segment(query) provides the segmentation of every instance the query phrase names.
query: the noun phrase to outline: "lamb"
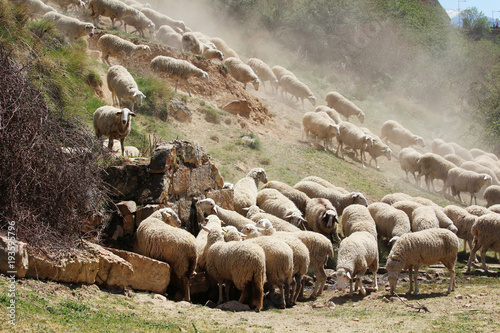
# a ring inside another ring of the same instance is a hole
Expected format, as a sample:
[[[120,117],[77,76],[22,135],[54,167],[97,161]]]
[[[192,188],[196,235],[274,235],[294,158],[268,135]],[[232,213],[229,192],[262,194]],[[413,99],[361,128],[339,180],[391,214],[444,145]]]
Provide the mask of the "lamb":
[[[410,287],[409,293],[413,292],[413,280],[415,283],[415,295],[419,294],[418,283],[417,285],[419,265],[431,265],[440,262],[448,269],[450,276],[450,280],[447,294],[455,289],[455,264],[457,257],[459,241],[456,235],[451,231],[439,228],[423,230],[418,232],[404,234],[396,241],[389,254],[386,265],[391,294],[395,294],[399,274],[404,268],[409,270]],[[414,278],[412,277],[413,269],[415,269]]]
[[[485,273],[489,272],[485,262],[486,251],[491,250],[495,252],[500,252],[500,214],[490,213],[479,217],[472,227],[471,232],[474,238],[473,240],[473,244],[468,261],[466,272],[470,272],[472,261],[477,251],[481,248],[481,257],[482,267]]]
[[[186,230],[166,224],[164,219],[162,220],[155,217],[149,217],[141,222],[137,230],[137,242],[139,250],[143,255],[159,260],[167,262],[171,267],[173,272],[181,281],[184,288],[183,292],[184,296],[183,300],[190,302],[190,289],[189,278],[195,270],[197,257],[195,237]],[[171,210],[168,214],[173,214]]]
[[[311,135],[316,139],[323,140],[323,145],[325,152],[333,146],[333,138],[339,136],[339,125],[337,125],[331,120],[324,117],[320,115],[321,113],[312,112],[308,112],[303,115],[302,120],[302,124],[303,130],[307,138]]]
[[[185,32],[182,36],[182,44],[184,52],[191,52],[194,54],[202,55],[203,56],[210,60],[213,59],[217,59],[223,62],[224,57],[222,52],[200,41],[196,34],[192,32]]]
[[[447,179],[445,185],[446,187],[450,187],[451,189],[452,196],[458,196],[461,203],[462,201],[460,196],[460,192],[464,191],[469,192],[471,197],[469,205],[473,204],[472,203],[472,199],[474,198],[476,206],[477,204],[476,193],[480,191],[483,186],[488,187],[491,183],[492,179],[490,175],[484,174],[480,174],[473,171],[466,170],[459,167],[456,167],[449,170]]]
[[[151,50],[149,46],[141,44],[137,45],[129,41],[114,35],[110,34],[105,34],[98,39],[97,45],[101,51],[101,58],[103,62],[111,66],[111,64],[109,61],[109,55],[118,58],[123,58],[127,59],[131,57],[137,57],[146,55],[151,54]]]
[[[139,11],[136,9],[118,0],[90,0],[88,7],[91,11],[91,16],[94,17],[94,25],[99,29],[99,16],[105,16],[110,18],[112,23],[112,28],[115,29],[115,20],[121,20],[128,16],[134,16],[139,20]]]
[[[266,184],[268,180],[265,170],[262,168],[252,168],[246,176],[236,182],[233,187],[234,197],[234,210],[242,215],[246,215],[244,209],[256,204],[258,189],[259,182]]]
[[[260,190],[257,195],[257,205],[265,211],[282,219],[289,221],[295,226],[303,226],[306,222],[302,214],[292,201],[276,189],[269,188],[265,188]]]
[[[207,257],[206,248],[208,232],[202,228],[196,237],[197,261],[196,271],[201,272],[206,270]],[[210,215],[205,218],[204,226],[211,230],[217,228],[221,229],[221,221],[217,215]]]
[[[490,209],[492,205],[500,204],[500,186],[498,185],[491,185],[486,188],[486,189],[483,196],[487,203],[486,202],[486,207]]]
[[[384,156],[390,161],[392,157],[392,151],[390,147],[382,142],[380,138],[374,134],[367,128],[362,127],[361,130],[367,135],[373,138],[373,146],[368,145],[365,150],[369,154],[371,158],[369,163],[370,167],[372,162],[374,159],[376,164],[376,169],[379,170],[380,168],[376,157]]]
[[[294,203],[296,206],[302,213],[304,216],[306,213],[306,207],[310,199],[306,194],[302,192],[283,182],[277,181],[269,181],[261,188],[271,188],[275,189],[279,191]]]
[[[441,179],[445,185],[447,179],[449,170],[456,167],[454,164],[446,160],[442,156],[432,153],[424,153],[419,159],[417,163],[420,170],[418,178],[425,176],[425,180],[428,190],[430,191],[430,183],[432,186],[433,191],[435,191],[434,184],[434,179]],[[445,193],[446,189],[446,185],[442,188],[441,192]]]
[[[328,188],[321,185],[315,182],[311,181],[304,180],[297,183],[294,187],[295,188],[305,193],[308,197],[313,198],[325,198],[331,201],[336,210],[339,215],[342,215],[345,208],[353,204],[359,204],[367,207],[368,203],[365,197],[362,193],[358,192],[353,192],[345,194],[333,188]]]
[[[290,75],[283,75],[279,80],[279,85],[282,89],[282,92],[289,93],[293,96],[298,100],[301,99],[302,105],[305,111],[304,100],[307,99],[314,107],[316,104],[316,99],[314,95],[308,86],[304,83],[299,80],[294,76]]]
[[[471,232],[472,226],[476,221],[478,217],[470,213],[465,209],[461,207],[454,205],[447,205],[442,211],[452,220],[454,224],[457,228],[457,237],[464,240],[464,252],[466,252],[466,241],[469,245],[469,249],[473,249],[472,248],[473,237]]]
[[[138,108],[142,106],[143,98],[147,98],[138,88],[137,84],[132,76],[125,67],[118,65],[114,65],[109,68],[107,74],[107,83],[108,87],[112,94],[113,104],[121,106],[123,101],[129,101],[132,106],[131,111],[134,112],[134,105],[137,104]]]
[[[365,115],[363,111],[352,102],[336,91],[331,91],[326,96],[326,100],[328,107],[335,109],[339,113],[345,117],[348,122],[350,117],[351,116],[357,116],[359,121],[363,124]]]
[[[376,241],[378,237],[377,235],[376,224],[370,213],[370,212],[366,206],[355,204],[356,205],[351,205],[345,209],[341,217],[342,230],[344,237],[348,237],[355,232],[364,231],[370,233]]]
[[[208,232],[206,249],[207,257],[207,272],[210,278],[219,284],[219,297],[218,304],[223,303],[223,298],[222,287],[225,282],[232,281],[237,289],[241,291],[239,302],[244,303],[250,290],[251,298],[249,304],[257,312],[261,311],[263,304],[263,288],[266,276],[266,270],[265,253],[261,246],[248,242],[224,242],[224,238],[221,230],[202,227]]]
[[[270,68],[265,62],[260,59],[256,58],[251,58],[247,60],[247,65],[249,65],[253,70],[258,77],[265,90],[265,81],[269,81],[273,90],[277,91],[279,84],[279,82],[275,75]]]
[[[334,110],[334,109],[324,105],[320,105],[319,107],[318,105],[314,111],[315,112],[322,112],[326,113],[329,117],[329,118],[333,120],[337,125],[341,123],[342,121],[338,112]]]
[[[375,222],[377,234],[378,238],[389,238],[389,244],[396,240],[394,237],[399,237],[402,235],[411,231],[410,219],[404,212],[388,204],[381,202],[377,202],[369,205],[368,208],[370,214]]]
[[[366,291],[362,283],[362,278],[368,269],[373,273],[373,290],[378,291],[377,277],[377,273],[379,266],[379,257],[377,240],[373,238],[371,234],[366,231],[359,231],[352,234],[341,241],[339,248],[336,270],[337,282],[337,287],[339,291],[345,289],[348,281],[350,286],[349,296],[353,297],[353,280],[356,279],[356,290],[359,285],[361,295],[366,296]]]
[[[338,144],[336,153],[338,156],[339,150],[342,150],[342,158],[344,158],[344,153],[343,146],[344,144],[354,150],[356,156],[358,155],[357,150],[360,149],[360,159],[364,168],[365,166],[364,161],[364,151],[369,148],[373,147],[374,141],[372,137],[364,133],[360,128],[353,124],[348,122],[342,122],[339,126],[339,134],[337,137]]]
[[[127,26],[129,25],[134,27],[139,34],[140,38],[145,38],[144,30],[148,31],[151,38],[155,39],[156,27],[155,23],[151,20],[143,13],[139,11],[139,16],[132,15],[134,16],[127,16],[123,18],[124,28],[127,34]]]
[[[166,25],[170,26],[178,32],[182,34],[185,30],[186,32],[186,27],[183,21],[175,20],[151,8],[145,8],[141,9],[142,14],[143,12],[156,26],[157,27],[161,27],[162,25]]]
[[[225,41],[218,37],[212,37],[209,39],[216,47],[216,48],[222,52],[224,56],[224,58],[235,57],[235,58],[239,58],[238,54],[230,47],[229,47]]]
[[[282,66],[276,65],[271,68],[272,71],[275,75],[279,82],[283,76],[288,75],[295,76],[295,74]]]
[[[253,86],[255,90],[258,90],[260,82],[257,75],[254,72],[251,67],[246,64],[238,58],[234,57],[230,57],[223,61],[224,65],[228,68],[229,72],[233,77],[236,80],[243,83],[244,90],[246,86],[249,81]]]
[[[308,224],[308,227],[313,231],[324,235],[332,241],[341,242],[338,233],[338,216],[335,209],[329,200],[321,198],[312,198],[307,204],[305,218]]]
[[[409,174],[410,172],[413,176],[417,185],[420,186],[420,175],[417,179],[416,173],[419,174],[420,172],[420,168],[418,164],[418,161],[422,155],[422,154],[410,147],[401,149],[399,153],[398,159],[402,170],[405,171],[406,177],[406,181],[409,182],[408,172]]]
[[[235,211],[223,208],[216,205],[214,200],[210,198],[198,200],[196,204],[197,209],[201,212],[206,216],[213,214],[217,215],[226,225],[231,225],[235,227],[240,231],[246,224],[255,224],[253,221],[243,216]]]
[[[282,219],[271,214],[267,213],[261,209],[257,205],[253,205],[248,208],[246,217],[251,220],[257,223],[262,219],[266,219],[270,221],[275,230],[279,231],[292,232],[300,231],[301,229]]]
[[[187,84],[189,96],[192,96],[188,79],[193,76],[202,78],[204,81],[208,83],[209,77],[208,73],[195,66],[187,61],[165,56],[156,56],[151,62],[150,66],[152,70],[158,73],[165,74],[176,81],[175,92],[177,92],[178,81],[182,79]]]
[[[380,137],[385,140],[385,142],[389,141],[394,144],[399,145],[401,149],[414,145],[424,147],[425,145],[422,137],[415,135],[409,130],[405,128],[397,122],[393,120],[387,120],[382,124]]]
[[[160,42],[172,47],[176,48],[181,49],[183,48],[182,41],[182,35],[177,32],[171,27],[168,25],[162,25],[156,32],[156,39]]]
[[[102,136],[105,135],[109,137],[108,149],[112,150],[113,142],[114,138],[120,140],[122,156],[124,155],[124,138],[130,133],[131,127],[131,117],[135,117],[137,115],[126,108],[120,109],[111,106],[102,106],[95,111],[93,115],[93,123],[97,138],[102,140]]]
[[[43,20],[52,21],[58,30],[65,34],[69,38],[71,42],[81,37],[88,36],[93,36],[95,28],[93,24],[89,22],[83,22],[78,19],[63,15],[56,12],[49,12],[43,16]]]
[[[415,232],[427,229],[435,228],[439,228],[439,222],[436,216],[435,212],[433,208],[429,206],[421,206],[414,209],[412,213],[411,226],[411,232]]]

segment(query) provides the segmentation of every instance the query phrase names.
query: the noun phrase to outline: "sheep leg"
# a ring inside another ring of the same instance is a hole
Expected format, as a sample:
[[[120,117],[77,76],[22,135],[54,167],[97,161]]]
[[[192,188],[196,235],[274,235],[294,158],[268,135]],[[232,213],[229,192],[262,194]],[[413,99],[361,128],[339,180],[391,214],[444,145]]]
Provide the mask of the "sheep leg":
[[[247,297],[248,293],[248,286],[245,286],[243,289],[240,297],[239,300],[240,303],[244,303]]]
[[[451,293],[450,292],[455,290],[455,274],[454,265],[454,261],[450,263],[449,263],[446,265],[449,271],[450,276],[450,280],[448,289],[447,294]]]
[[[349,282],[350,282],[350,289],[349,296],[352,297],[353,295],[353,279],[351,278]]]
[[[286,307],[286,303],[289,302],[288,298],[285,294],[285,292],[284,283],[280,283],[279,282],[278,287],[281,297],[280,307],[283,309],[287,308]]]
[[[488,247],[483,245],[481,248],[481,260],[482,266],[484,273],[488,273],[488,269],[485,262],[486,253],[488,248],[486,248]]]
[[[126,138],[122,138],[120,139],[121,147],[122,156],[124,156],[124,139]],[[188,282],[189,284],[189,279]]]
[[[219,298],[217,304],[218,305],[219,305],[223,303],[223,282],[221,281],[218,282],[219,290]]]
[[[190,97],[192,96],[191,93],[189,82],[186,80],[185,81],[188,88],[188,92]]]
[[[419,265],[416,265],[415,267],[414,278],[415,284],[415,288],[414,295],[418,295],[419,291],[418,286],[418,279]]]
[[[480,247],[479,243],[476,238],[475,240],[474,238],[473,244],[472,242],[473,246],[471,249],[467,265],[466,273],[470,272],[471,267],[473,258],[475,258],[477,250],[478,251]]]
[[[411,294],[413,290],[413,268],[414,267],[410,266],[409,271],[409,275],[410,287],[408,293],[409,294]]]
[[[378,270],[374,269],[373,274],[373,280],[374,278],[373,287],[374,291],[378,291],[378,286],[377,275],[377,271]]]
[[[315,285],[313,292],[310,297],[311,298],[321,295],[323,289],[326,282],[327,277],[323,267],[321,267],[315,271],[316,280]]]
[[[294,276],[291,282],[290,289],[290,295],[291,299],[290,302],[290,306],[294,306],[298,296],[298,287],[297,289],[298,284],[297,282],[299,278],[298,276]]]
[[[111,151],[112,151],[113,145],[114,140],[112,136],[110,134],[108,141],[108,150]]]
[[[183,276],[181,279],[182,282],[184,286],[184,296],[183,300],[189,302],[190,302],[190,286],[189,279],[187,276]],[[123,145],[122,148],[123,150]],[[123,154],[123,151],[122,152]]]
[[[360,293],[364,296],[366,296],[366,290],[363,286],[362,281],[362,276],[365,274],[358,274],[357,279],[356,277],[356,282],[358,285],[360,289]]]

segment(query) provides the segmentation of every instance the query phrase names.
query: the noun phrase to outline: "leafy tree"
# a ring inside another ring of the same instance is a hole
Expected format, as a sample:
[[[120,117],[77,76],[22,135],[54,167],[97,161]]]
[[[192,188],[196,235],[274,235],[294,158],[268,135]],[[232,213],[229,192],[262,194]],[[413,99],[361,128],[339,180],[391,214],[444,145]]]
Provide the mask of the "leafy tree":
[[[490,28],[488,18],[484,14],[484,13],[479,11],[476,7],[472,7],[466,9],[460,13],[461,16],[463,29],[467,30],[467,31],[470,36],[478,39],[486,36],[490,32]]]

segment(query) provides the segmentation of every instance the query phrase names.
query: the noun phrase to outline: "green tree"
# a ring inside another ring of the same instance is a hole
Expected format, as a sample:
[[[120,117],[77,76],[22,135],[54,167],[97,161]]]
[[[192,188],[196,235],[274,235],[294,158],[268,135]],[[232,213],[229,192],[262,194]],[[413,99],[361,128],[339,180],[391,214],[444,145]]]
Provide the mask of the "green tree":
[[[468,34],[472,37],[479,38],[485,37],[490,31],[489,22],[487,17],[475,7],[471,7],[464,10],[460,13],[462,21],[462,25],[465,30],[467,30]]]

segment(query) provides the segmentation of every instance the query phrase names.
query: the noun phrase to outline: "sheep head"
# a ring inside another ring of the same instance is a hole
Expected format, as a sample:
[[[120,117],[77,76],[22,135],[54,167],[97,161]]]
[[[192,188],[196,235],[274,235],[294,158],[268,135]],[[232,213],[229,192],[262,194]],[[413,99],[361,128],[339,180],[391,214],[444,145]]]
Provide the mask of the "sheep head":
[[[146,99],[146,97],[141,91],[137,90],[133,93],[133,99],[135,103],[139,107],[143,106],[142,105],[142,102],[145,97]]]
[[[247,236],[246,235],[238,231],[236,227],[232,226],[225,226],[227,227],[222,227],[222,230],[224,235],[224,239],[226,242],[233,241],[242,241],[243,238]]]
[[[346,271],[344,268],[340,268],[336,271],[337,281],[337,289],[340,291],[344,290],[351,281],[352,279],[350,272]]]
[[[122,124],[125,125],[129,122],[130,118],[130,116],[135,118],[136,114],[132,112],[127,108],[124,108],[116,112],[116,116],[120,116]]]
[[[398,257],[390,254],[387,260],[386,267],[388,273],[387,274],[390,287],[390,290],[391,294],[395,294],[397,282],[399,277],[399,273],[403,270],[404,265],[402,261],[400,261]]]
[[[256,91],[259,89],[260,81],[258,78],[256,78],[251,81],[251,82],[253,86]]]
[[[260,236],[260,233],[256,225],[251,224],[247,224],[242,228],[241,233],[244,237],[250,238],[254,238]]]
[[[425,147],[425,144],[423,138],[419,136],[415,135],[414,137],[413,135],[412,142],[413,144],[418,146]]]
[[[167,207],[167,208],[160,209],[163,221],[168,224],[175,227],[180,227],[182,222],[181,221],[178,216],[173,210],[173,209]]]
[[[368,204],[367,200],[363,194],[359,192],[354,192],[356,193],[351,193],[351,197],[353,204],[358,204],[363,205],[367,208]]]
[[[360,111],[357,116],[360,122],[363,123],[364,123],[365,114],[360,110]]]
[[[315,106],[316,106],[316,99],[314,95],[311,95],[307,97],[307,98],[312,105]]]
[[[216,205],[214,200],[210,198],[199,200],[196,203],[197,208],[199,208],[202,213],[207,216],[212,214],[217,215],[218,213],[218,206]]]
[[[305,226],[307,223],[307,221],[302,217],[300,213],[296,212],[292,212],[294,213],[288,214],[289,215],[285,216],[285,220],[287,220],[292,224],[300,228],[301,225],[303,230],[305,230]]]

